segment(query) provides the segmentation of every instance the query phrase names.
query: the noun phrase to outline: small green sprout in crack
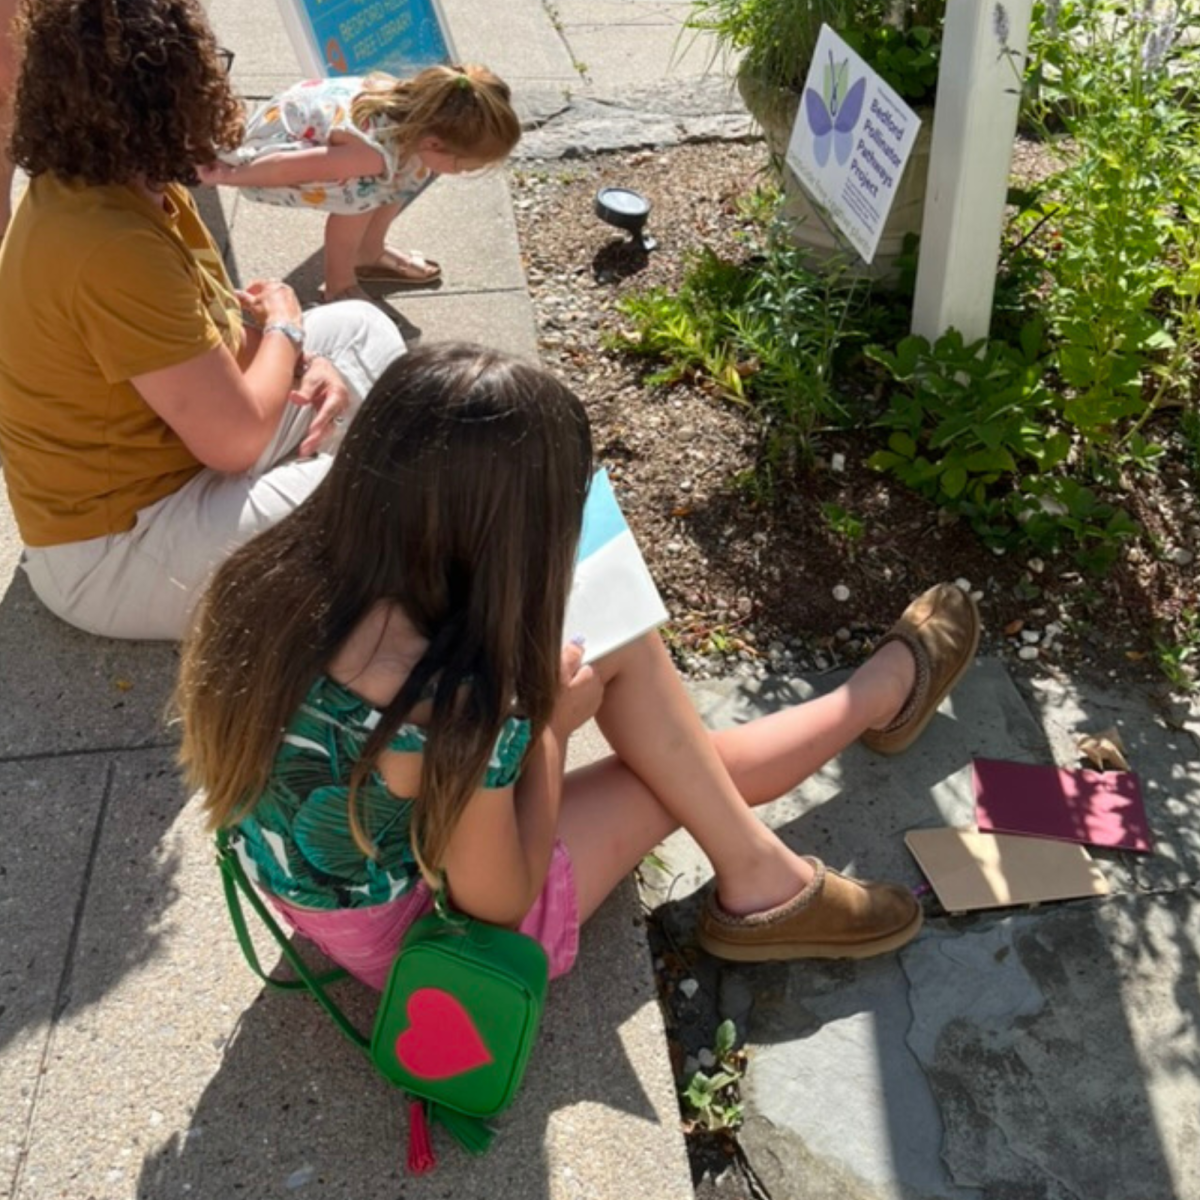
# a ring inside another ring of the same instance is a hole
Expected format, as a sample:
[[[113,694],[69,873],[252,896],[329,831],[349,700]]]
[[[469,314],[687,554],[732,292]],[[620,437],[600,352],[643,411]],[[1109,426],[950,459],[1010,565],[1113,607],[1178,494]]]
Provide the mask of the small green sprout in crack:
[[[681,1090],[681,1096],[684,1103],[685,1132],[700,1130],[711,1133],[734,1132],[741,1126],[743,1119],[740,1085],[746,1070],[746,1054],[736,1047],[737,1031],[734,1022],[727,1018],[717,1028],[714,1041],[712,1066],[694,1071]]]

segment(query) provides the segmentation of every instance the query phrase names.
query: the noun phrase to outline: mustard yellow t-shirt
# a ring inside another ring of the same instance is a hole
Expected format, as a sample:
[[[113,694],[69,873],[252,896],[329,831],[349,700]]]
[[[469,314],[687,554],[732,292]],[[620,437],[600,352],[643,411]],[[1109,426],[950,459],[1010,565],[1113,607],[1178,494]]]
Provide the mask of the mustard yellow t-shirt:
[[[0,245],[0,450],[10,501],[22,538],[31,547],[84,540],[133,528],[138,511],[175,491],[202,468],[199,462],[128,381],[133,377],[185,362],[223,343],[237,355],[243,335],[240,307],[218,252],[185,187],[169,185],[161,208],[124,185],[94,187],[44,174],[32,180]]]

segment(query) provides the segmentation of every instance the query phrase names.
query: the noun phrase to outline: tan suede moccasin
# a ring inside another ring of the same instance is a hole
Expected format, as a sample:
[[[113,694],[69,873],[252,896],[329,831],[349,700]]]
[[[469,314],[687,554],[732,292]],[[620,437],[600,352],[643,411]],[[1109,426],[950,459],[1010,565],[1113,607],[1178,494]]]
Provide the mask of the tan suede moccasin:
[[[867,730],[860,739],[871,750],[884,755],[896,755],[911,746],[926,728],[941,703],[971,665],[977,651],[980,635],[980,619],[976,605],[969,595],[953,583],[942,583],[930,588],[910,604],[897,622],[879,643],[880,647],[891,641],[900,641],[911,651],[916,663],[916,682],[900,713],[882,730]]]
[[[697,928],[698,943],[709,954],[728,961],[753,962],[814,958],[864,958],[897,949],[915,937],[922,925],[923,912],[909,891],[893,883],[860,883],[826,867],[818,858],[809,858],[815,869],[814,879],[797,897],[776,908],[744,916],[730,915],[719,906],[714,888],[709,894]]]

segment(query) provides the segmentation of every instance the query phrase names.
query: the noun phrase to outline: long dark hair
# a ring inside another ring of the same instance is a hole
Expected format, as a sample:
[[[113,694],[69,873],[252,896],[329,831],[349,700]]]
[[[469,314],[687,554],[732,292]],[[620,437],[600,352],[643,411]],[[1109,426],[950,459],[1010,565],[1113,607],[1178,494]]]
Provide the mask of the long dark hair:
[[[183,719],[182,760],[193,783],[204,788],[211,824],[229,824],[251,809],[266,780],[282,734],[309,686],[357,624],[380,600],[397,603],[429,646],[370,735],[351,778],[352,793],[365,780],[396,730],[419,700],[432,699],[420,789],[412,820],[413,840],[423,866],[436,870],[462,809],[480,783],[503,723],[516,710],[531,720],[535,738],[545,726],[557,695],[564,615],[593,460],[587,414],[573,393],[540,367],[474,345],[449,344],[417,349],[399,359],[382,375],[356,417],[325,481],[296,512],[246,545],[218,570],[185,647],[177,700]],[[349,812],[356,839],[369,851],[357,804]]]

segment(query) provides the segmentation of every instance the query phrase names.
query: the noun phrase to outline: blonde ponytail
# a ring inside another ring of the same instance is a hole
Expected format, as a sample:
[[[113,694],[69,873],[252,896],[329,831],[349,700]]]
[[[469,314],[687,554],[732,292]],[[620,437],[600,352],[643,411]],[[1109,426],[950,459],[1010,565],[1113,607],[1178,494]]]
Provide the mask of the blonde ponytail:
[[[377,135],[396,143],[398,156],[403,159],[414,153],[420,140],[429,136],[439,139],[451,154],[487,163],[503,161],[520,139],[520,123],[512,107],[510,87],[488,69],[478,65],[432,66],[406,81],[379,74],[368,76],[363,90],[355,99],[350,110],[353,121],[361,127],[377,121]]]

